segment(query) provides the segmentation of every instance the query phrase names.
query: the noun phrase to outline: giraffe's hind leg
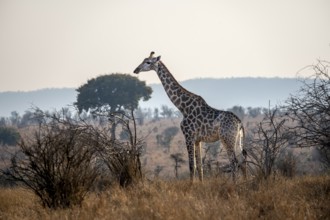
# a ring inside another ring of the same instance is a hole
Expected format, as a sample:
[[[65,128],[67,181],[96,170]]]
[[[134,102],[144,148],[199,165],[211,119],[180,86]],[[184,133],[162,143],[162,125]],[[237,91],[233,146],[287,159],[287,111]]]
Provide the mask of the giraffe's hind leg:
[[[236,175],[238,166],[238,162],[234,151],[229,150],[229,152],[227,149],[227,153],[229,158],[231,168],[232,176],[233,181],[236,182]]]
[[[195,143],[195,157],[197,168],[198,173],[200,181],[203,181],[203,167],[202,163],[201,148],[201,142],[197,141]]]
[[[246,179],[246,168],[247,164],[246,161],[247,153],[245,149],[243,148],[244,130],[244,129],[241,125],[240,127],[239,125],[238,130],[236,135],[235,146],[234,150],[236,155],[235,155],[238,162],[238,166],[242,172],[244,179]]]
[[[242,154],[241,156],[243,157],[243,161],[240,163],[239,167],[241,170],[242,171],[244,180],[246,180],[247,176],[247,155],[246,150],[243,149]]]
[[[222,139],[221,143],[225,148],[227,152],[227,154],[230,164],[231,172],[233,181],[236,182],[236,174],[238,166],[238,160],[237,160],[233,146],[227,143],[223,140]]]
[[[244,180],[246,180],[247,176],[247,168],[246,161],[242,162],[239,166],[240,170],[241,169],[243,176]]]

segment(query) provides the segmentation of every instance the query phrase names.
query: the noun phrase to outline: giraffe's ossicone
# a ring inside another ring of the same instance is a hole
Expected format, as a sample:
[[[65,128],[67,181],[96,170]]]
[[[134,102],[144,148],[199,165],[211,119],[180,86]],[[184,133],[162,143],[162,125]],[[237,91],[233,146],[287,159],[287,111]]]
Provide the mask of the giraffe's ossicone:
[[[168,96],[173,103],[180,111],[183,115],[183,119],[181,123],[181,129],[185,138],[188,153],[189,161],[190,177],[192,181],[195,177],[196,167],[201,181],[203,180],[203,171],[201,151],[201,142],[214,142],[220,140],[221,144],[226,148],[231,165],[233,177],[235,180],[235,173],[239,165],[245,174],[245,152],[243,148],[244,130],[242,122],[236,115],[231,112],[218,110],[209,106],[202,97],[191,92],[182,87],[176,80],[166,67],[160,60],[160,56],[154,58],[154,52],[151,52],[150,56],[144,59],[142,63],[134,70],[136,74],[147,71],[154,70],[157,74]]]

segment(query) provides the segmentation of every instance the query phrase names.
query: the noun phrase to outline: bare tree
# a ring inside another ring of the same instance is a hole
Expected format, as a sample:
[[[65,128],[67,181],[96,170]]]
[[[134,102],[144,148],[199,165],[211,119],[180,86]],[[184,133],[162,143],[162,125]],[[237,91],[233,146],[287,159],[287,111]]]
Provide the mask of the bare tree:
[[[321,152],[321,160],[329,169],[330,165],[330,82],[329,67],[330,63],[326,61],[318,61],[317,65],[312,65],[304,68],[308,73],[312,72],[311,76],[302,80],[303,85],[302,86],[297,94],[291,96],[286,102],[286,107],[287,114],[292,120],[294,125],[290,128],[296,138],[297,145],[301,147],[315,147]]]
[[[287,146],[288,141],[290,137],[286,130],[284,126],[286,119],[277,115],[277,109],[271,110],[269,109],[264,118],[258,125],[256,129],[252,132],[248,138],[247,142],[248,150],[247,155],[249,155],[250,160],[250,164],[253,164],[257,167],[257,171],[266,179],[271,175],[274,169],[275,161],[279,154],[281,150]]]
[[[175,177],[178,178],[178,170],[185,161],[183,158],[183,157],[182,153],[174,153],[176,154],[171,154],[170,156],[172,160],[173,158],[174,163],[174,167]]]

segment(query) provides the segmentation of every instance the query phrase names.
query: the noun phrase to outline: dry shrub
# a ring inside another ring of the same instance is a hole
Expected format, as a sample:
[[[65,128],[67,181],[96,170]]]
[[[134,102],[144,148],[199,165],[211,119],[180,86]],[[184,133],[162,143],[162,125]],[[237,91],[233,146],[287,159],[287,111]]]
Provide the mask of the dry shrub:
[[[140,157],[145,143],[143,138],[138,138],[135,118],[132,110],[128,113],[122,112],[111,115],[111,120],[109,117],[109,121],[114,121],[118,124],[122,125],[122,130],[126,135],[126,140],[122,141],[113,138],[112,137],[110,143],[107,139],[107,133],[100,132],[102,141],[98,140],[100,143],[99,150],[99,154],[103,162],[108,168],[111,174],[119,185],[123,187],[126,187],[141,180],[143,176],[142,171]]]
[[[94,121],[88,122],[82,119],[76,120],[66,117],[64,111],[51,114],[44,113],[40,110],[35,113],[38,119],[39,125],[35,126],[34,132],[28,132],[34,135],[21,138],[19,145],[19,151],[12,156],[10,167],[1,171],[7,176],[33,191],[40,200],[43,206],[54,209],[61,208],[69,208],[77,205],[81,205],[87,193],[92,191],[92,189],[109,181],[103,178],[109,177],[109,172],[121,186],[125,187],[138,180],[142,179],[142,175],[140,159],[140,153],[143,145],[143,141],[137,139],[135,121],[133,116],[132,120],[128,120],[124,117],[119,117],[121,123],[125,128],[128,134],[128,140],[124,142],[117,141],[111,135],[110,124],[104,123],[104,126]],[[131,124],[134,124],[134,131],[131,130]],[[102,167],[105,174],[100,174]]]
[[[139,151],[132,150],[131,147],[119,145],[119,148],[111,148],[111,153],[103,151],[102,157],[106,165],[109,169],[116,182],[122,187],[126,187],[142,179],[141,163],[139,157]]]
[[[13,155],[9,169],[6,173],[9,177],[21,183],[26,187],[32,190],[39,198],[44,207],[55,208],[67,208],[76,205],[80,205],[89,189],[93,186],[94,181],[98,174],[98,171],[93,164],[93,160],[95,156],[96,149],[93,142],[94,130],[87,126],[83,126],[65,121],[61,121],[59,117],[42,115],[44,120],[38,126],[32,138],[23,137],[19,144],[20,150]]]

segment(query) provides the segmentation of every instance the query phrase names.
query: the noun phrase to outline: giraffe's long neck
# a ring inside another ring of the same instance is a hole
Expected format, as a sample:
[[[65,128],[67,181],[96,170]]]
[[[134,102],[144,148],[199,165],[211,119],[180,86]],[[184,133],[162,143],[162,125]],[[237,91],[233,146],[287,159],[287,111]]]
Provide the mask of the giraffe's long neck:
[[[174,105],[180,110],[183,115],[189,114],[190,110],[192,110],[187,107],[190,106],[193,101],[197,102],[197,100],[201,100],[204,101],[201,97],[195,94],[190,92],[181,86],[169,71],[165,65],[160,61],[158,65],[158,70],[156,71],[168,96]]]

